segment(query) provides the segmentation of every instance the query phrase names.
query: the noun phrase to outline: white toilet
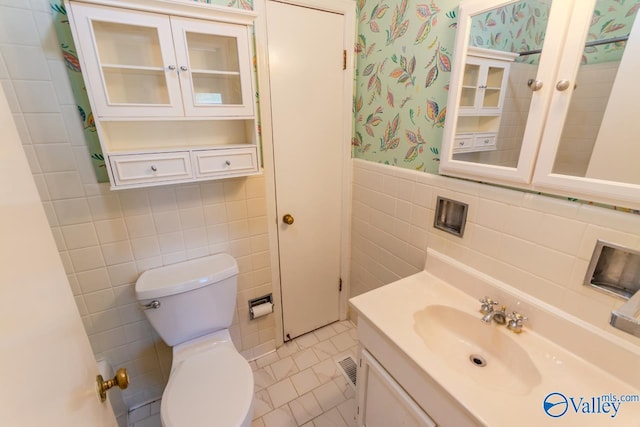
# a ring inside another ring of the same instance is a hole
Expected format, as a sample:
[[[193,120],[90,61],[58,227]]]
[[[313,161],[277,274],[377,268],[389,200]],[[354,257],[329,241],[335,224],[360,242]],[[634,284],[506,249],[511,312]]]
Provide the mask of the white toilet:
[[[232,322],[236,301],[238,267],[234,258],[226,254],[219,254],[145,271],[139,278],[135,286],[136,296],[151,324],[163,340],[173,348],[173,359],[169,381],[163,394],[161,406],[161,420],[164,427],[249,427],[252,421],[254,388],[252,371],[248,363],[237,351],[232,342],[228,329]]]

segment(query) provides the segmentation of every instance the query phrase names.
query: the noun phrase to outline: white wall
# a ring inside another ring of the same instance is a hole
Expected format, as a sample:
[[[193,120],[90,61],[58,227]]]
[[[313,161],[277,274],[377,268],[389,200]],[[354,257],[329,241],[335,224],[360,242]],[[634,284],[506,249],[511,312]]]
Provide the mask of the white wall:
[[[620,336],[634,344],[640,345],[640,339],[608,326],[611,309],[623,304],[623,300],[600,293],[582,284],[593,249],[598,238],[640,251],[640,216],[580,203],[435,175],[422,173],[356,159],[354,163],[354,186],[352,248],[352,297],[423,269],[426,248],[430,247],[570,313],[602,329]],[[437,195],[470,204],[464,238],[459,238],[432,227]]]
[[[97,184],[82,133],[80,120],[71,91],[55,33],[48,0],[0,0],[0,81],[5,91],[73,292],[96,357],[105,357],[115,368],[126,366],[133,382],[123,396],[129,407],[160,395],[170,372],[171,353],[153,331],[135,301],[133,284],[141,272],[149,268],[224,251],[236,256],[240,269],[237,314],[231,330],[234,343],[250,357],[274,348],[275,327],[273,315],[249,322],[247,299],[272,292],[263,177],[257,177],[137,190],[110,191],[107,184]]]

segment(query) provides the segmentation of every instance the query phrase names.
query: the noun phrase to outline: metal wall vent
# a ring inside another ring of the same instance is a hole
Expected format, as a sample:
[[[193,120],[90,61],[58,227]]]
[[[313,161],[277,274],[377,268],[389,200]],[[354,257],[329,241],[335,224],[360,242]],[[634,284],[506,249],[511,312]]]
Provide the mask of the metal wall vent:
[[[337,359],[336,361],[342,372],[345,377],[355,389],[357,378],[357,365],[351,355],[343,358]]]

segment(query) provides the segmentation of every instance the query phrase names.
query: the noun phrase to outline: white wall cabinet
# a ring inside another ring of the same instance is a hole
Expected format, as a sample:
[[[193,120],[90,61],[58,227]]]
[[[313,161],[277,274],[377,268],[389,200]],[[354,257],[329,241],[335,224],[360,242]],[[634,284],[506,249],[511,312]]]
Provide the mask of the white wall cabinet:
[[[516,58],[517,54],[486,49],[469,47],[463,73],[460,102],[458,111],[459,119],[454,142],[452,148],[452,153],[465,153],[481,151],[491,151],[496,149],[496,138],[501,118],[511,62]]]
[[[469,47],[463,73],[459,111],[459,115],[500,115],[503,106],[506,86],[508,79],[510,64],[518,55],[512,53],[474,47]]]
[[[637,131],[636,121],[631,118],[640,114],[640,106],[625,96],[617,96],[616,90],[606,91],[602,99],[595,96],[599,88],[612,84],[587,83],[585,59],[593,49],[585,48],[585,43],[595,37],[592,25],[594,13],[606,23],[610,18],[600,14],[612,12],[598,9],[595,0],[570,0],[551,3],[545,27],[539,32],[544,35],[543,53],[526,57],[532,74],[518,81],[504,82],[498,87],[500,69],[477,55],[477,48],[470,45],[474,17],[480,22],[489,13],[510,7],[514,2],[505,0],[464,0],[460,6],[458,31],[448,103],[448,111],[444,134],[440,170],[442,174],[512,186],[636,209],[640,209],[640,171],[634,163],[640,154],[636,141]],[[624,49],[613,88],[628,88],[636,84],[629,78],[640,70],[640,25],[637,19],[618,26],[623,13],[610,21],[630,34],[626,43],[606,32],[597,37],[601,54],[607,44],[616,48],[606,52]],[[586,164],[576,169],[587,173],[567,172],[557,165],[566,164],[567,145],[594,126],[596,135],[583,136],[585,140],[599,141],[583,159],[594,164],[602,164],[603,155],[598,147],[607,147],[604,172],[590,173],[594,168]],[[526,84],[531,88],[529,101],[516,113],[502,111],[505,92],[510,91],[519,96],[522,88],[527,93]],[[512,145],[514,139],[518,141],[517,149],[508,146],[513,162],[483,153],[466,154],[483,145],[504,154],[503,140]],[[523,134],[516,136],[498,133],[496,125],[501,120],[517,120]],[[590,110],[577,108],[578,104],[606,105],[604,117],[593,118]],[[568,133],[568,126],[574,126],[576,115],[583,117],[577,130]],[[487,134],[495,133],[495,141],[490,141]],[[630,6],[626,19],[636,11]],[[489,51],[501,55],[497,49]]]
[[[132,1],[125,4],[117,0],[66,0],[67,9],[89,97],[113,189],[250,175],[259,172],[255,99],[252,66],[251,30],[255,16],[254,12],[214,6],[202,3],[167,0]]]

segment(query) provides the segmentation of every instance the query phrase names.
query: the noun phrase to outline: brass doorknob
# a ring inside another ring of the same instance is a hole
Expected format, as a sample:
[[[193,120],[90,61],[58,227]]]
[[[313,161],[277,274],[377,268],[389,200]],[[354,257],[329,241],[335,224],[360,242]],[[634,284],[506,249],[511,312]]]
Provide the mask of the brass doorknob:
[[[129,384],[129,377],[127,372],[125,368],[121,368],[117,370],[117,371],[113,379],[104,380],[102,375],[97,375],[96,379],[97,385],[97,389],[101,403],[105,401],[107,397],[106,392],[110,389],[116,385],[121,389],[126,389]]]
[[[294,219],[292,215],[288,214],[285,214],[283,217],[283,222],[289,225],[293,224],[294,223]]]

